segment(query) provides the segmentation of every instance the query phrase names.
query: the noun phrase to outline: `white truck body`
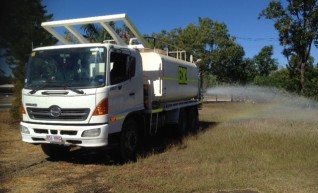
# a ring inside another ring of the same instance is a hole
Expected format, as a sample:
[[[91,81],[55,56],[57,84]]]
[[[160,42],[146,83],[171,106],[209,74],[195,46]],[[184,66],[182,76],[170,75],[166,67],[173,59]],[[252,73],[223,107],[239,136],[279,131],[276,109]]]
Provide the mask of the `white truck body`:
[[[145,81],[150,81],[153,86],[153,100],[160,102],[168,102],[184,100],[195,98],[198,94],[198,69],[195,64],[174,58],[166,56],[153,52],[141,52],[141,55],[143,63],[143,72]]]
[[[134,157],[138,139],[141,132],[138,128],[142,128],[142,132],[151,135],[156,133],[159,127],[168,123],[176,123],[184,127],[193,127],[197,117],[197,108],[199,103],[198,68],[193,63],[163,55],[151,49],[145,48],[148,44],[143,38],[125,14],[79,19],[48,22],[42,24],[46,29],[65,45],[49,46],[34,49],[31,55],[24,87],[22,91],[22,108],[23,120],[21,124],[21,135],[24,142],[35,144],[42,144],[43,151],[50,156],[57,156],[69,149],[63,147],[79,146],[86,147],[96,147],[109,146],[111,137],[120,144],[121,154],[124,159],[130,159]],[[73,25],[81,25],[89,23],[100,23],[111,35],[117,44],[103,43],[89,43],[80,33],[76,31]],[[141,45],[127,45],[113,29],[109,26],[108,22],[123,20],[133,33]],[[80,44],[71,44],[52,28],[65,26],[78,40]],[[69,78],[66,69],[67,65],[74,67]],[[56,75],[60,68],[60,75]],[[189,119],[193,121],[187,125]]]

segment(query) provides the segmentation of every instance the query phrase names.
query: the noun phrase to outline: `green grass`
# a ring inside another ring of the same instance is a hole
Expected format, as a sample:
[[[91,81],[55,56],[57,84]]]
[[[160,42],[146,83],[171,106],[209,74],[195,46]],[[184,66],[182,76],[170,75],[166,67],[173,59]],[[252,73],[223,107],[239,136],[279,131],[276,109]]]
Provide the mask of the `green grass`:
[[[154,154],[148,157],[139,159],[137,163],[133,163],[114,169],[114,173],[121,171],[116,177],[112,178],[117,185],[112,188],[117,192],[216,192],[222,190],[244,190],[248,189],[263,192],[318,192],[318,120],[294,119],[295,114],[291,117],[285,115],[283,111],[264,113],[270,104],[243,104],[229,103],[227,104],[206,104],[200,114],[202,123],[206,127],[199,134],[185,138],[182,144],[177,144],[160,154]],[[314,113],[318,114],[316,110],[295,109],[296,113]]]
[[[51,187],[76,192],[102,192],[106,190],[111,192],[222,192],[241,193],[245,192],[282,193],[311,193],[318,192],[318,110],[302,108],[292,108],[275,104],[219,103],[221,104],[205,104],[200,112],[201,130],[195,135],[189,136],[183,139],[182,143],[170,143],[165,151],[158,153],[153,153],[145,157],[140,157],[137,162],[120,165],[106,165],[96,162],[83,164],[65,161],[48,163],[49,169],[52,173],[48,173],[48,168],[43,166],[34,169],[31,174],[16,176],[5,188],[13,190],[23,190],[32,183],[35,190],[44,191]]]

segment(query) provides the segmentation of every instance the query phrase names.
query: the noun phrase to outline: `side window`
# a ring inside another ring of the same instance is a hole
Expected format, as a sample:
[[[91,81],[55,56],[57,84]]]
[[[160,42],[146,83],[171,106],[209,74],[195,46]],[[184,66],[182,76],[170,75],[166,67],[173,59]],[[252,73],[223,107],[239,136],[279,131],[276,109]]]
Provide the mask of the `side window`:
[[[136,61],[135,57],[129,56],[128,59],[128,74],[129,78],[131,78],[135,76],[136,65]]]
[[[110,58],[110,81],[111,85],[118,84],[118,83],[126,81],[135,76],[136,60],[135,58],[127,54],[121,53],[112,52]]]

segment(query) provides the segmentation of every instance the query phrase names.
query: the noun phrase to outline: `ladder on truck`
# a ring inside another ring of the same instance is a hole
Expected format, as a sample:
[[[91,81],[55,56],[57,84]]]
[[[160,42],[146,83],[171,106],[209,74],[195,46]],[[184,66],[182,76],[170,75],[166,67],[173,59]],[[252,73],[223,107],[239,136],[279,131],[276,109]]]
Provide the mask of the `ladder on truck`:
[[[110,26],[109,22],[123,22],[133,34],[139,43],[145,48],[149,48],[149,44],[142,36],[138,30],[126,14],[116,14],[114,15],[101,16],[93,17],[83,18],[63,20],[55,21],[44,22],[40,25],[45,29],[63,44],[72,44],[70,42],[61,35],[60,35],[56,29],[59,27],[63,27],[75,37],[81,44],[90,43],[75,27],[76,26],[84,25],[89,24],[100,24],[110,35],[117,44],[123,46],[128,46],[122,39],[118,33]]]

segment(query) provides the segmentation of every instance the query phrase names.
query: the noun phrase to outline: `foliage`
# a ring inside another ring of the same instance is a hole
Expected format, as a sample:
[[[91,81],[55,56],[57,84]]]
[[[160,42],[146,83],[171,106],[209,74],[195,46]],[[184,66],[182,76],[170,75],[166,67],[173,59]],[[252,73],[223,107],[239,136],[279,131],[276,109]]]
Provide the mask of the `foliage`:
[[[221,82],[217,81],[217,77],[214,75],[210,74],[206,74],[201,78],[203,78],[202,87],[203,90],[206,90],[207,88],[214,87],[220,85],[220,83]]]
[[[276,88],[285,90],[291,92],[295,92],[297,85],[297,80],[293,79],[290,78],[289,71],[286,69],[280,69],[280,70],[272,72],[267,76],[262,76],[260,75],[256,76],[253,82],[253,84],[260,86],[272,87],[276,87]]]
[[[198,24],[190,23],[186,28],[177,28],[173,29],[169,32],[165,30],[161,31],[161,33],[153,33],[149,43],[153,47],[167,51],[168,54],[172,56],[176,56],[176,51],[184,51],[188,53],[177,57],[189,60],[191,55],[192,55],[201,72],[201,79],[205,80],[211,73],[216,79],[216,81],[228,83],[233,83],[246,84],[253,80],[257,72],[255,65],[253,60],[243,58],[245,54],[243,47],[239,45],[235,42],[235,38],[230,36],[227,27],[224,23],[216,22],[208,18],[198,18]],[[110,35],[101,27],[97,25],[83,25],[82,28],[86,36],[90,42],[100,42]],[[131,37],[132,35],[126,27],[125,25],[116,28],[115,23],[110,23],[116,32],[125,38]]]
[[[308,97],[312,98],[316,100],[318,100],[318,86],[317,88],[318,82],[318,68],[313,66],[310,66],[306,72],[305,86],[304,95]]]
[[[273,46],[266,46],[264,47],[263,47],[259,53],[259,54],[254,57],[255,63],[257,67],[258,74],[261,76],[267,76],[273,71],[277,70],[278,67],[277,60],[272,58],[273,52]]]
[[[289,0],[287,8],[283,8],[282,3],[273,0],[269,5],[259,16],[264,18],[275,20],[275,26],[279,33],[279,38],[281,43],[285,48],[283,54],[287,57],[289,62],[286,69],[277,70],[277,60],[272,58],[273,54],[273,46],[264,46],[254,58],[244,58],[245,54],[244,49],[241,45],[237,44],[235,38],[229,34],[226,24],[215,21],[209,18],[198,18],[197,23],[191,23],[184,28],[176,28],[169,31],[164,30],[159,33],[153,33],[152,36],[156,38],[150,42],[152,46],[166,51],[173,55],[170,51],[177,50],[185,50],[188,54],[181,56],[189,60],[191,54],[198,65],[203,82],[201,86],[206,87],[211,85],[228,84],[239,84],[243,85],[253,83],[257,85],[274,86],[293,92],[302,93],[306,96],[317,97],[317,67],[313,65],[314,61],[309,57],[310,53],[311,45],[317,41],[317,28],[312,26],[318,20],[317,11],[317,1],[311,1]],[[42,30],[40,23],[51,19],[53,15],[47,15],[45,8],[41,4],[41,0],[37,0],[31,3],[21,0],[14,0],[4,7],[2,25],[7,27],[2,30],[0,38],[1,48],[6,48],[9,57],[8,58],[9,63],[18,67],[14,70],[15,78],[15,93],[17,97],[12,111],[16,118],[19,113],[21,90],[24,81],[24,67],[28,57],[31,47],[56,43],[52,36]],[[85,36],[91,42],[101,42],[104,40],[111,39],[110,35],[101,26],[95,25],[82,25]],[[133,35],[125,25],[116,26],[114,22],[110,22],[109,25],[128,42]],[[75,38],[69,33],[65,33],[66,38],[72,42],[76,42]],[[301,28],[301,24],[306,28]]]
[[[295,93],[299,93],[299,90],[301,86],[300,84],[299,77],[293,77],[293,75],[289,69],[284,68],[279,70],[272,72],[267,76],[263,76],[259,75],[254,78],[253,84],[260,86],[276,87],[277,88],[285,90],[289,92]],[[307,69],[305,76],[306,76],[305,83],[305,89],[303,93],[304,96],[317,100],[318,98],[318,68],[313,66],[311,66],[311,67]]]
[[[87,24],[82,26],[81,25],[81,29],[83,29],[85,33],[85,35],[84,35],[88,40],[88,41],[93,43],[100,42],[98,43],[105,41],[103,40],[108,40],[112,39],[111,37],[104,28],[96,24]],[[114,21],[109,24],[111,27],[115,27]]]
[[[209,18],[199,18],[198,25],[191,23],[185,28],[176,28],[168,32],[164,30],[160,33],[154,33],[151,35],[160,40],[161,41],[154,46],[168,51],[173,50],[177,47],[182,49],[189,53],[187,56],[192,55],[195,60],[199,59],[202,60],[196,64],[200,67],[201,78],[208,77],[209,74],[213,74],[218,82],[233,83],[246,84],[254,78],[255,72],[255,66],[252,60],[243,58],[245,54],[243,47],[239,45],[235,42],[235,38],[231,36],[228,32],[227,26],[223,23],[213,21]]]
[[[7,63],[16,66],[13,72],[15,77],[13,81],[15,98],[11,111],[14,118],[20,118],[21,98],[21,92],[24,82],[24,70],[30,53],[32,48],[42,45],[54,44],[56,41],[51,35],[43,30],[40,23],[51,19],[53,15],[47,15],[46,12],[45,7],[41,5],[41,0],[30,1],[22,0],[11,0],[1,6],[1,19],[1,26],[5,26],[0,31],[0,47],[6,50],[7,56]]]
[[[249,59],[243,59],[244,53],[245,55],[243,48],[236,44],[225,48],[218,51],[213,54],[213,63],[211,66],[211,70],[217,77],[218,81],[226,83],[235,84],[240,84],[244,85],[250,82],[255,77],[256,69],[253,60]]]
[[[275,22],[274,27],[278,30],[279,34],[279,39],[280,43],[284,48],[283,54],[286,56],[289,62],[289,69],[297,69],[301,86],[300,93],[304,94],[306,84],[305,83],[305,76],[308,62],[312,46],[315,43],[317,43],[318,37],[318,5],[317,0],[288,0],[286,9],[285,9],[280,1],[272,0],[267,8],[261,12],[260,17],[265,17],[266,19],[270,19]],[[292,64],[291,59],[295,59]]]
[[[184,28],[176,28],[169,31],[163,30],[159,33],[153,33],[151,36],[155,38],[148,38],[149,42],[152,47],[158,48],[167,51],[171,55],[175,55],[175,50],[182,50],[186,51],[187,55],[182,55],[182,59],[189,59],[191,54],[196,62],[195,62],[200,69],[201,79],[202,80],[201,87],[206,88],[213,85],[224,84],[239,84],[244,85],[253,82],[256,75],[267,76],[273,71],[277,69],[277,64],[276,60],[272,58],[273,52],[273,46],[265,46],[254,59],[244,58],[245,53],[243,47],[239,45],[235,42],[235,38],[231,36],[228,32],[227,26],[223,23],[213,21],[209,18],[199,18],[197,24],[191,23]],[[85,35],[91,42],[101,42],[108,35],[110,37],[104,29],[96,25],[85,25],[81,27],[84,29]],[[122,35],[127,32],[128,38],[132,36],[129,31],[125,26],[120,27],[116,27],[114,23],[109,24],[114,28],[116,32]]]
[[[12,78],[8,76],[3,75],[5,74],[0,74],[0,80],[1,84],[10,84],[12,80],[11,81]]]
[[[101,26],[97,24],[87,24],[81,26],[81,29],[83,29],[85,34],[84,33],[84,37],[88,39],[89,42],[94,43],[100,43],[104,41],[105,40],[112,40],[112,38],[110,34]],[[134,37],[133,33],[130,31],[128,27],[124,24],[120,27],[116,26],[116,23],[114,22],[109,22],[108,24],[115,32],[121,36],[124,42],[129,43],[129,39]]]

